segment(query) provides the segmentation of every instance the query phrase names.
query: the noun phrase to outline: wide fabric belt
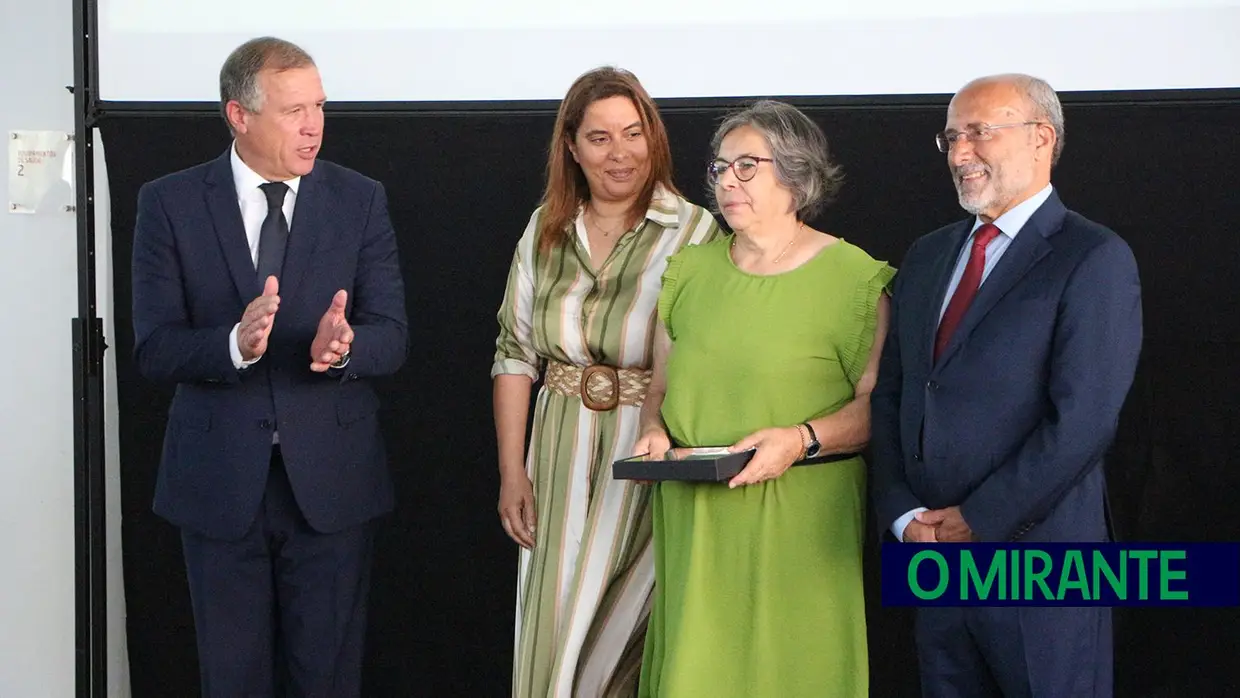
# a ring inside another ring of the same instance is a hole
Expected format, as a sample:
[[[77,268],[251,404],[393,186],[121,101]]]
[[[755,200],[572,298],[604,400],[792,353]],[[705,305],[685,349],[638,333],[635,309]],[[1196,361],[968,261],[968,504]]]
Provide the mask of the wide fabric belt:
[[[602,364],[595,364],[584,367],[549,360],[544,377],[544,383],[548,389],[565,396],[580,397],[584,405],[593,411],[606,411],[615,409],[618,405],[641,406],[644,402],[653,371],[642,369],[618,368]]]

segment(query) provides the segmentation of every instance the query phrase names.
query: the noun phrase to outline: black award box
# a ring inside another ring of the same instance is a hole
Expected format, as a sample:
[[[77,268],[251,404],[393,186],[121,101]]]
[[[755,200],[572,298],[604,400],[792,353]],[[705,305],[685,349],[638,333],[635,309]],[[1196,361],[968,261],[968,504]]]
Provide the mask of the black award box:
[[[672,481],[721,482],[729,480],[738,474],[754,456],[754,449],[733,453],[729,452],[727,447],[708,447],[704,448],[674,448],[662,454],[648,454],[615,461],[613,465],[613,478],[649,481]]]

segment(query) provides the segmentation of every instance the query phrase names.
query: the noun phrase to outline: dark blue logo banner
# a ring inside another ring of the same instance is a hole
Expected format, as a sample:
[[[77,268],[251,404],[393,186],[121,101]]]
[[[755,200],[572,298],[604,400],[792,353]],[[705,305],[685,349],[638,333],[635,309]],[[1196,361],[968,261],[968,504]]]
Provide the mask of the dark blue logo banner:
[[[882,546],[882,601],[884,606],[1159,606],[1214,607],[1240,605],[1240,543],[1040,543],[903,544],[889,543]]]

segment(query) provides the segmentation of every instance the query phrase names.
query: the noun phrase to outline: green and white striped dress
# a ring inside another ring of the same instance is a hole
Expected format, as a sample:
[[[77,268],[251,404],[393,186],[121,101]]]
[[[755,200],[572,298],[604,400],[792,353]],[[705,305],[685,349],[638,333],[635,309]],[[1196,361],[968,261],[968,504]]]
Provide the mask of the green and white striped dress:
[[[622,405],[611,411],[593,412],[579,400],[544,388],[537,395],[526,467],[533,484],[537,522],[534,550],[519,553],[513,681],[513,698],[591,698],[635,695],[654,575],[648,486],[612,479],[610,464],[630,454],[638,434],[640,407]],[[667,258],[686,245],[707,242],[721,232],[710,212],[660,188],[643,220],[620,238],[597,274],[590,263],[589,245],[581,213],[565,243],[544,254],[538,250],[537,233],[540,211],[535,210],[516,249],[498,319],[500,327],[492,375],[519,374],[538,380],[548,359],[580,366],[602,363],[621,368],[650,369],[658,299]]]

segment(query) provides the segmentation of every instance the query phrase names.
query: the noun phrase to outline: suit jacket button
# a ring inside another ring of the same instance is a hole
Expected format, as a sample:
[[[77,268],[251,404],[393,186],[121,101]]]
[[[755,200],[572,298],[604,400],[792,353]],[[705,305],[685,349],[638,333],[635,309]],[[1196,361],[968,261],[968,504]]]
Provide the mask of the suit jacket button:
[[[935,381],[931,380],[927,382],[926,386],[929,390],[933,391],[938,389],[939,385]]]
[[[921,462],[922,458],[921,454],[914,454],[912,459],[916,462]]]
[[[354,373],[350,373],[347,378],[351,381],[355,381],[359,379],[359,378],[358,374]]]
[[[270,420],[263,419],[260,423],[260,428],[265,429],[270,429],[272,425]]]

